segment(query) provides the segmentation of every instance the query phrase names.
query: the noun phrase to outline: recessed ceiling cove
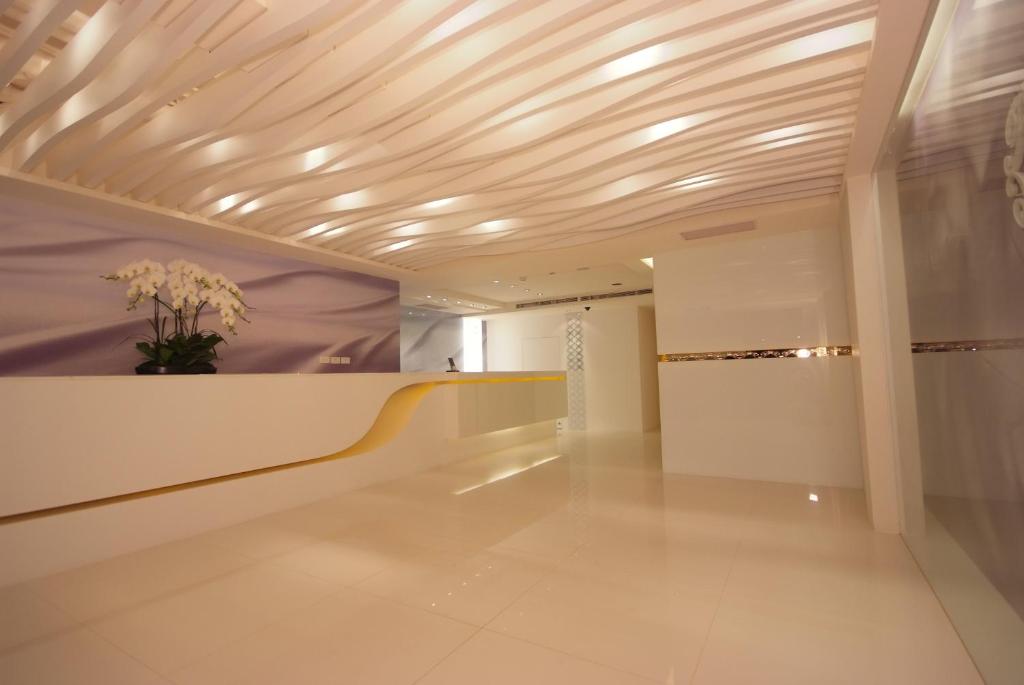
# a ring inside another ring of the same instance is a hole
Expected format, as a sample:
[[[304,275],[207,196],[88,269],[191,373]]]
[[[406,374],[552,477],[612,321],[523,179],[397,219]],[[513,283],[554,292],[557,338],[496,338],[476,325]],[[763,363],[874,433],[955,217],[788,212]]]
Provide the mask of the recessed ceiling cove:
[[[0,0],[0,84],[0,161],[8,169],[395,266],[419,270],[459,259],[561,248],[618,237],[709,210],[835,193],[839,187],[872,42],[876,3],[850,0],[480,0],[276,0],[124,0],[118,1]]]

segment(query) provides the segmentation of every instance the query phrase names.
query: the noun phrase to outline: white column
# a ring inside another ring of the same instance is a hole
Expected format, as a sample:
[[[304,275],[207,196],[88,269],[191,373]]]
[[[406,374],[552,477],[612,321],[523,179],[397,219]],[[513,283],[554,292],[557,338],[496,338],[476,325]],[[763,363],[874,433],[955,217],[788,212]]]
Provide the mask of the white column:
[[[921,514],[921,479],[910,333],[901,235],[895,179],[891,171],[847,177],[845,204],[847,213],[846,264],[851,287],[850,304],[854,353],[857,357],[858,395],[865,482],[870,516],[877,531],[894,533],[904,532],[919,525]]]

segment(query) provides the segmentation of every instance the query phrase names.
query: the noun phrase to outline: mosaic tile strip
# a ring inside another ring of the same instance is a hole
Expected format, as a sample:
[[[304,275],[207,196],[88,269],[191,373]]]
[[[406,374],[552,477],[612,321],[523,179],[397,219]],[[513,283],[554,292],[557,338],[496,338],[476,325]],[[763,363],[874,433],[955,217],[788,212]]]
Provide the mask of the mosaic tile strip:
[[[661,354],[658,358],[660,362],[675,362],[721,360],[764,359],[834,357],[852,355],[852,346],[819,346],[808,348],[785,348],[754,350],[702,352]]]
[[[1004,338],[1006,339],[923,342],[911,343],[911,353],[956,352],[969,352],[995,350],[1024,349],[1024,338]]]
[[[566,376],[568,400],[568,429],[573,430],[584,430],[586,426],[586,410],[583,357],[583,336],[582,313],[576,312],[566,314]]]

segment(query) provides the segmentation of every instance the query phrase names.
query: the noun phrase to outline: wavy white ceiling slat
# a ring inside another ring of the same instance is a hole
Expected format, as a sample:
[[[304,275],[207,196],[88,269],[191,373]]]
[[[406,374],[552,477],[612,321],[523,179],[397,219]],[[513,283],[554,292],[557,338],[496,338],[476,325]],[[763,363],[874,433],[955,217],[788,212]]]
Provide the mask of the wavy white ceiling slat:
[[[871,0],[251,0],[14,0],[3,4],[0,55],[0,159],[12,169],[410,270],[434,267],[458,259],[560,248],[626,235],[711,210],[836,193],[840,181],[870,53],[876,4]]]

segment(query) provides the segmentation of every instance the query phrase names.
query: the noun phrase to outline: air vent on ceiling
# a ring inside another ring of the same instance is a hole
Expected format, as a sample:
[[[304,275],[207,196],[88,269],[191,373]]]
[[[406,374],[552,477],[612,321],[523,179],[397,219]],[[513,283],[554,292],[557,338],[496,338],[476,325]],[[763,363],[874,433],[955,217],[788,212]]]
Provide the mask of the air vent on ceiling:
[[[680,232],[681,237],[686,240],[694,240],[708,238],[723,235],[751,231],[755,229],[755,223],[750,221],[740,223],[723,225],[689,231]]]
[[[443,311],[448,310],[450,306],[444,305],[440,305],[429,303],[423,303],[415,305],[420,308],[427,309]]]
[[[642,295],[653,293],[652,288],[628,291],[612,292],[592,295],[588,295],[531,302],[520,303],[516,304],[516,309],[522,309],[561,304],[590,301],[613,298]]]

